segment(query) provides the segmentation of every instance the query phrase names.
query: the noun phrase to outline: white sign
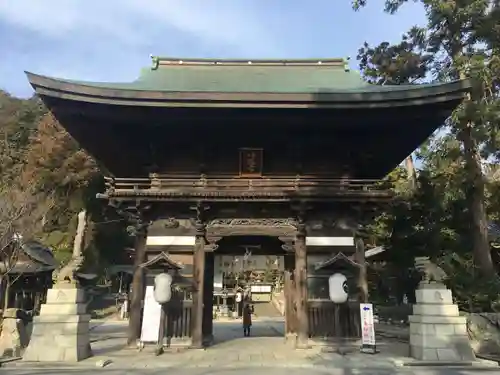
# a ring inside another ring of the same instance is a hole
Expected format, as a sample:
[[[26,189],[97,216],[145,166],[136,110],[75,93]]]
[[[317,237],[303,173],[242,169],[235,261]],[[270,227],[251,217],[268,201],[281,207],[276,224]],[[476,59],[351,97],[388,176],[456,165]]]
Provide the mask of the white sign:
[[[374,324],[373,305],[369,303],[361,303],[360,306],[361,326],[362,332],[362,346],[361,350],[365,352],[375,353],[376,348],[375,331]]]
[[[154,295],[154,286],[147,286],[146,288],[142,321],[141,336],[140,341],[144,343],[149,342],[158,342],[159,335],[159,331],[161,316],[161,305],[155,300]]]
[[[272,286],[270,285],[252,285],[251,288],[251,292],[254,293],[271,293],[272,291]]]

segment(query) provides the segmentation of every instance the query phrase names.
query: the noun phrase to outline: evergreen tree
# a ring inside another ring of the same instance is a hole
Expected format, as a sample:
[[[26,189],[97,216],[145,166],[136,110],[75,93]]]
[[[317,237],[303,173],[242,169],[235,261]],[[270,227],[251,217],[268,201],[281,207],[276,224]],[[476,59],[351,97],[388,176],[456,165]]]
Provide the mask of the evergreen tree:
[[[426,67],[423,71],[433,80],[441,82],[470,78],[475,84],[473,92],[444,124],[450,133],[461,144],[457,148],[465,170],[464,176],[465,199],[470,217],[470,236],[475,263],[484,276],[489,277],[495,275],[496,271],[491,255],[488,237],[488,220],[486,202],[486,184],[482,164],[485,159],[498,156],[498,135],[500,102],[498,97],[499,35],[500,15],[498,1],[474,0],[448,1],[433,0],[419,0],[427,14],[427,27],[423,37],[415,45],[431,57],[424,62]],[[386,0],[385,7],[386,12],[395,13],[407,0]],[[366,4],[366,0],[353,1],[353,6],[358,9]],[[402,78],[407,76],[405,68],[400,70]],[[380,78],[385,79],[384,73]]]

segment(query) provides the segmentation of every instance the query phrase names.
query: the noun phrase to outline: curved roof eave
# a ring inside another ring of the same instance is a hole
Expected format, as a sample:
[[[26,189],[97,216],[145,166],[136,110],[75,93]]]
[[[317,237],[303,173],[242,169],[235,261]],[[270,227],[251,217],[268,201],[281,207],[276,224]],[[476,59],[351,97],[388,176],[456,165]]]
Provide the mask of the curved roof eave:
[[[30,83],[38,95],[56,98],[63,100],[112,105],[123,106],[172,107],[274,107],[276,108],[319,107],[327,108],[332,107],[366,107],[371,108],[377,107],[419,105],[459,100],[471,89],[472,85],[469,80],[454,81],[448,83],[408,86],[373,86],[368,90],[364,89],[337,91],[328,88],[323,91],[304,93],[235,92],[209,92],[141,90],[131,88],[126,84],[103,84],[69,81],[25,72]]]

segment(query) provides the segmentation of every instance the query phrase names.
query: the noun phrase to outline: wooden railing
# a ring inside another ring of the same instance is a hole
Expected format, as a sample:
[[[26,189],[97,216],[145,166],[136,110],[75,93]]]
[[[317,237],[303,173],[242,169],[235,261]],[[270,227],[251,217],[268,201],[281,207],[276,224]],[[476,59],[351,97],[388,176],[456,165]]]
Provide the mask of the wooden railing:
[[[377,180],[335,179],[329,179],[309,177],[285,178],[217,178],[200,176],[168,177],[153,175],[148,178],[106,178],[106,192],[108,196],[128,196],[132,195],[153,196],[199,196],[218,197],[235,195],[260,196],[265,197],[303,195],[313,196],[346,195],[366,195],[387,196],[391,195],[386,186]]]
[[[182,339],[191,337],[191,330],[192,308],[192,301],[188,300],[184,300],[174,304],[168,304],[165,319],[166,317],[165,326],[165,337],[172,339]]]

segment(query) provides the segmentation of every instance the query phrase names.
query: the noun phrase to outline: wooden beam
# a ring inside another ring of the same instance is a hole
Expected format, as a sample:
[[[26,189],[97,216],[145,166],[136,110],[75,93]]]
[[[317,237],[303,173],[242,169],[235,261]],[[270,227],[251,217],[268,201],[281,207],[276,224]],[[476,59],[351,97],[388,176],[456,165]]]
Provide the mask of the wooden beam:
[[[358,281],[359,299],[361,303],[368,303],[368,291],[367,270],[367,266],[365,258],[365,248],[363,239],[359,237],[355,237],[356,257],[356,262],[359,266],[358,271]]]
[[[306,241],[306,225],[301,219],[297,227],[297,234],[295,244],[295,299],[297,322],[297,340],[296,347],[300,349],[308,347],[308,338],[309,334],[308,323],[308,304],[307,281],[307,249],[305,239]]]
[[[196,217],[194,222],[194,226],[196,231],[195,238],[195,242],[193,256],[193,279],[194,287],[192,313],[192,330],[191,334],[192,338],[192,348],[203,348],[203,334],[204,292],[205,270],[205,263],[206,229],[205,211],[209,208],[204,206],[200,201],[193,209],[196,211]]]
[[[193,279],[194,285],[192,315],[192,348],[203,348],[203,303],[204,283],[205,261],[205,253],[204,249],[205,245],[205,240],[203,235],[197,234],[193,257]]]
[[[296,335],[296,330],[295,325],[296,317],[294,305],[294,292],[295,288],[294,283],[293,272],[295,260],[295,257],[293,253],[284,256],[284,287],[285,309],[285,339],[289,340]]]
[[[203,322],[202,327],[203,335],[203,339],[206,344],[210,344],[213,340],[213,302],[214,280],[214,252],[205,252],[205,271],[204,275],[203,296]]]
[[[148,225],[139,223],[135,236],[135,247],[134,270],[132,284],[132,289],[130,307],[130,315],[128,327],[128,336],[127,341],[128,345],[135,345],[140,338],[141,332],[142,312],[142,308],[145,290],[145,269],[141,266],[146,260],[147,253],[146,252],[147,226]]]

